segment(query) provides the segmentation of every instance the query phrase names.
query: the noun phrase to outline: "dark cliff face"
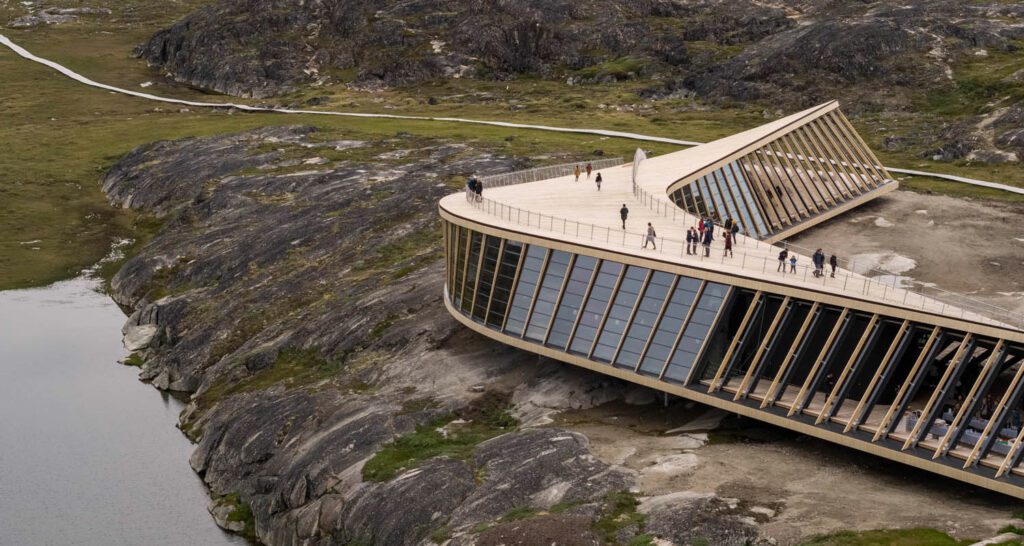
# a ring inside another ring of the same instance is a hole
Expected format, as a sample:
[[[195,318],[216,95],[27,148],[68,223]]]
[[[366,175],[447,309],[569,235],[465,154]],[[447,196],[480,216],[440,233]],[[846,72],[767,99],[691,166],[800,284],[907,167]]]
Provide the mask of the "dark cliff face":
[[[971,48],[1010,51],[1024,35],[1024,7],[1012,4],[966,4],[957,0],[929,0],[904,7],[882,2],[813,2],[789,0],[773,7],[749,0],[643,1],[427,0],[397,3],[380,0],[331,0],[295,3],[282,0],[223,0],[193,13],[139,47],[138,54],[178,80],[225,93],[266,98],[318,80],[330,81],[335,70],[354,70],[356,85],[399,85],[447,77],[508,78],[522,73],[584,82],[612,78],[659,79],[669,92],[684,87],[708,99],[758,100],[797,107],[841,96],[851,109],[907,109],[914,91],[949,86],[948,65]]]
[[[447,77],[505,78],[522,73],[561,78],[565,73],[624,58],[635,59],[619,78],[632,71],[650,74],[678,72],[696,62],[687,47],[687,41],[710,41],[725,45],[746,44],[795,25],[781,9],[766,7],[749,0],[706,0],[699,2],[596,0],[584,2],[561,0],[421,0],[397,3],[380,0],[331,0],[297,3],[284,0],[223,0],[198,11],[156,35],[136,53],[177,80],[212,90],[247,97],[270,97],[330,75],[333,70],[356,70],[358,85],[396,85]]]

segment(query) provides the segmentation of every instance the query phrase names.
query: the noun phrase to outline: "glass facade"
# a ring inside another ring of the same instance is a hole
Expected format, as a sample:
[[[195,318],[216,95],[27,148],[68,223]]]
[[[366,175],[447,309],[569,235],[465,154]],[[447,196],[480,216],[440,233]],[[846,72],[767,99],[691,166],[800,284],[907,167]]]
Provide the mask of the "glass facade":
[[[801,416],[817,424],[832,424],[832,430],[858,431],[880,446],[930,458],[934,455],[955,459],[969,471],[1024,480],[1024,344],[725,284],[484,235],[450,224],[445,232],[448,244],[447,271],[449,303],[459,312],[490,329],[587,360],[749,406],[768,407],[794,418]]]
[[[680,207],[699,217],[710,217],[719,225],[728,217],[740,225],[741,231],[750,236],[763,239],[883,185],[888,177],[872,153],[863,144],[840,113],[832,112],[808,122],[707,174],[694,179],[671,195],[672,200]]]

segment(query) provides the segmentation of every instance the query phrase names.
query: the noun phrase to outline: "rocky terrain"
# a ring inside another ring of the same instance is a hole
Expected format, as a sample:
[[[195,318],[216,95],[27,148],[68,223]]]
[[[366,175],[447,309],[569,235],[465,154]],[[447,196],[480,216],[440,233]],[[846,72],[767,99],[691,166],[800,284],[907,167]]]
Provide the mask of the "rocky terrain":
[[[136,54],[173,79],[209,90],[246,97],[271,98],[308,86],[343,84],[358,89],[402,86],[454,78],[513,80],[525,76],[562,81],[574,86],[598,85],[622,80],[635,81],[637,94],[648,100],[689,97],[724,106],[740,104],[792,110],[838,98],[848,112],[941,114],[962,119],[959,123],[924,130],[925,158],[997,162],[1021,160],[1020,112],[1024,101],[1024,65],[1000,60],[1019,51],[1024,41],[1024,6],[1014,2],[933,0],[911,3],[786,0],[770,3],[753,0],[645,1],[421,0],[399,3],[371,0],[292,3],[282,0],[220,0],[185,17],[138,47]]]
[[[538,359],[472,335],[447,315],[441,302],[440,234],[434,209],[437,198],[451,191],[450,177],[474,172],[509,170],[517,161],[455,144],[400,137],[380,142],[326,140],[308,127],[280,127],[227,136],[156,143],[135,149],[109,172],[103,184],[113,204],[150,212],[166,222],[159,235],[121,269],[111,284],[115,300],[132,311],[125,340],[143,362],[141,374],[159,388],[192,393],[180,426],[198,445],[190,461],[215,494],[211,512],[222,525],[271,544],[418,544],[434,542],[497,544],[512,534],[524,545],[556,532],[572,538],[568,544],[626,542],[646,532],[665,534],[682,509],[700,523],[687,532],[716,544],[742,544],[757,538],[756,520],[747,505],[709,495],[638,502],[636,472],[595,458],[584,435],[556,427],[536,428],[554,408],[587,407],[625,394],[627,386],[590,374],[536,366]],[[544,399],[541,380],[557,387],[557,395]]]

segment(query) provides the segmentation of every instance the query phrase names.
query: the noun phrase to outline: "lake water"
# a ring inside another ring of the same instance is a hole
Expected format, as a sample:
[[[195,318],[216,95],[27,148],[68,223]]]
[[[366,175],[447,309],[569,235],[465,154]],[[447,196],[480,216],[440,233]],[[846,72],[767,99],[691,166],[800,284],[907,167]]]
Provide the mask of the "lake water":
[[[61,545],[245,545],[246,541],[217,529],[206,509],[209,494],[186,462],[193,447],[175,426],[182,403],[137,380],[137,370],[116,363],[127,354],[121,346],[120,329],[126,317],[108,297],[95,292],[96,281],[77,279],[38,289],[0,292],[0,544],[15,546]]]

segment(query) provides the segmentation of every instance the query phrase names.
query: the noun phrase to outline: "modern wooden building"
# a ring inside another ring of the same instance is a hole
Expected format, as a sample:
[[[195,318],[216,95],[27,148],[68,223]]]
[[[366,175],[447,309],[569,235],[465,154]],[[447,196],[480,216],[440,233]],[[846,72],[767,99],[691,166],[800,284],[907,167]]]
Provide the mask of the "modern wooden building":
[[[485,178],[483,198],[462,193],[444,198],[439,205],[445,227],[446,271],[445,302],[451,313],[468,327],[509,345],[1024,499],[1024,430],[1021,419],[1024,402],[1024,337],[1019,316],[958,295],[885,277],[858,274],[854,263],[818,275],[808,253],[789,246],[783,262],[779,240],[896,188],[892,179],[832,102],[711,143],[649,159],[639,152],[631,164],[611,160],[594,165],[604,181],[599,191],[593,178],[574,181],[573,164]],[[699,217],[715,222],[711,246],[686,244],[685,235]],[[722,233],[727,220],[742,228],[731,257],[725,255]],[[657,234],[649,241],[648,226]]]

